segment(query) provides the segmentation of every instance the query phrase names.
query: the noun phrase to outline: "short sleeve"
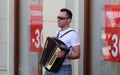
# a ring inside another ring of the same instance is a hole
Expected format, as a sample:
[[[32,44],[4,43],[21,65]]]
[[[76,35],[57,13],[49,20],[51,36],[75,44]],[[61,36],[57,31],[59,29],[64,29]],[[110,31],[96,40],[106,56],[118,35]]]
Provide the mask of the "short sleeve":
[[[76,32],[72,32],[71,35],[71,45],[74,46],[80,45],[80,40],[78,34]]]

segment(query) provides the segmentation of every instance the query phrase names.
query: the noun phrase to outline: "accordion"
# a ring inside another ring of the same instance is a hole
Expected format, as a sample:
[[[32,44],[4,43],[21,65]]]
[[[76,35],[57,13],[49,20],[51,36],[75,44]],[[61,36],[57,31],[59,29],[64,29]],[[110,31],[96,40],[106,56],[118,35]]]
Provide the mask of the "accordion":
[[[65,58],[67,53],[69,52],[69,48],[60,40],[56,38],[52,37],[47,37],[44,47],[44,48],[40,61],[40,65],[41,65],[47,70],[51,72],[58,72],[58,71],[60,68]],[[55,52],[59,51],[60,50],[65,51],[65,54],[63,58],[60,58],[56,56]]]

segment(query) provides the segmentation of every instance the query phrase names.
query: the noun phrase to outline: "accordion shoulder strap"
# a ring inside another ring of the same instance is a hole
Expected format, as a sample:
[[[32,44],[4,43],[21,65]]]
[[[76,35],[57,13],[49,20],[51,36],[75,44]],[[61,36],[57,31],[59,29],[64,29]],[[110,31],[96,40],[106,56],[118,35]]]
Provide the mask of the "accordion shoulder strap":
[[[68,33],[72,31],[73,31],[75,30],[70,30],[68,31],[62,35],[61,34],[60,38],[67,34]],[[59,36],[60,30],[57,35],[57,39]]]

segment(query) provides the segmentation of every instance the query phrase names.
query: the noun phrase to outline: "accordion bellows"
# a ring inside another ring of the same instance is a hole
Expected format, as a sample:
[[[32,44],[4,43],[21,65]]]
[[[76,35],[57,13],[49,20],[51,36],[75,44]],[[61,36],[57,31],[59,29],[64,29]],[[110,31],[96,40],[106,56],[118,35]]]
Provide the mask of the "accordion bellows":
[[[69,48],[63,43],[65,42],[61,42],[63,41],[56,39],[58,38],[51,37],[47,37],[44,47],[44,48],[40,61],[40,66],[41,64],[44,68],[45,66],[45,69],[51,72],[58,72],[62,64],[65,59],[66,55],[69,51]],[[56,56],[55,52],[60,50],[65,51],[65,54],[63,58],[60,58]]]

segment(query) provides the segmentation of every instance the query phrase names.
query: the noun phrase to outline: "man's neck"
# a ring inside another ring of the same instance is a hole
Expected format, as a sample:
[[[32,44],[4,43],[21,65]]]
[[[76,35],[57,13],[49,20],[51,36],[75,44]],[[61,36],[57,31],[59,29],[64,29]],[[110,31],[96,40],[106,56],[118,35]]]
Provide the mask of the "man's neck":
[[[61,28],[61,31],[63,31],[69,28],[71,26],[68,26]]]

